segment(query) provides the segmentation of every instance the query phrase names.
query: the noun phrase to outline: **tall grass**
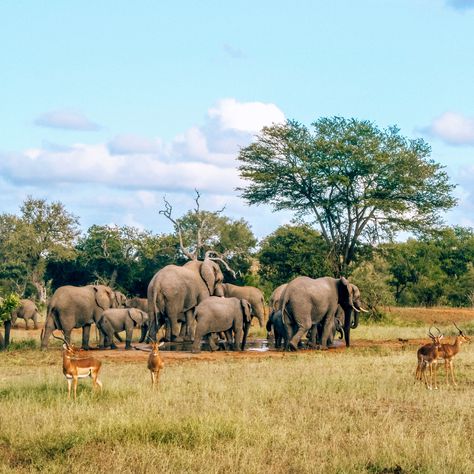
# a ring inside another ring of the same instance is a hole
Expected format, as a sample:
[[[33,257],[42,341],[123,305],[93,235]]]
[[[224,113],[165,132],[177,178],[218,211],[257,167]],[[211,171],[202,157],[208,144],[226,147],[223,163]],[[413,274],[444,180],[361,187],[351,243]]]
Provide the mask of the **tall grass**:
[[[350,349],[344,352],[287,353],[281,359],[257,358],[195,363],[191,361],[166,365],[158,391],[153,392],[145,364],[104,361],[103,373],[104,392],[93,394],[90,381],[80,381],[77,402],[66,400],[66,383],[61,373],[59,351],[17,351],[0,355],[0,472],[148,472],[245,473],[384,472],[457,473],[474,471],[473,450],[472,390],[474,386],[474,348],[466,346],[457,361],[458,388],[443,386],[437,391],[429,391],[414,381],[416,355],[411,352]]]

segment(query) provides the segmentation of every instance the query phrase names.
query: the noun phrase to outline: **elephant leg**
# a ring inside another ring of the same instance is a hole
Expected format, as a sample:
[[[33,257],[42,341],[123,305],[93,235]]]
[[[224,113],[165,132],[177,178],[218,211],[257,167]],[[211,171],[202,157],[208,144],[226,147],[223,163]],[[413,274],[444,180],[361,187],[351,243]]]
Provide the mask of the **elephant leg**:
[[[91,324],[87,324],[83,326],[82,343],[82,349],[87,350],[89,350],[90,349],[89,344],[90,332],[91,328]]]
[[[184,338],[185,341],[190,341],[191,343],[194,339],[195,326],[194,311],[193,309],[192,309],[185,312],[186,320],[186,330]]]
[[[183,342],[183,336],[181,336],[181,326],[179,320],[178,314],[169,314],[169,319],[171,327],[171,341],[179,342]]]
[[[47,348],[49,339],[55,328],[55,324],[53,319],[51,315],[47,317],[42,339],[41,340],[41,349],[45,349]]]
[[[104,348],[109,347],[110,345],[110,349],[117,349],[117,347],[114,343],[114,329],[109,321],[104,318],[100,322],[100,328],[104,335]]]
[[[212,333],[207,336],[209,346],[211,351],[217,351],[219,348],[220,347],[216,344],[215,339],[218,336],[214,333]]]
[[[125,350],[129,350],[132,349],[131,340],[132,342],[133,332],[133,328],[127,328],[126,333],[126,339],[125,346]]]
[[[201,351],[201,340],[203,336],[202,330],[198,327],[197,326],[194,341],[192,347],[192,353],[200,353]]]
[[[242,327],[239,327],[235,328],[235,334],[234,349],[235,351],[239,350],[243,350],[242,343],[244,335],[244,331],[243,331]]]
[[[34,328],[34,329],[38,329],[38,314],[36,311],[32,319],[33,320]]]
[[[13,314],[11,317],[11,326],[14,328],[16,328],[17,315]]]
[[[298,323],[298,329],[291,339],[289,343],[290,349],[294,351],[298,350],[298,345],[301,340],[301,339],[311,327],[311,322],[310,318],[306,318],[301,321],[303,322]]]
[[[147,333],[148,333],[148,326],[147,324],[143,324],[141,327],[141,336],[139,340],[139,343],[143,343],[145,341]]]

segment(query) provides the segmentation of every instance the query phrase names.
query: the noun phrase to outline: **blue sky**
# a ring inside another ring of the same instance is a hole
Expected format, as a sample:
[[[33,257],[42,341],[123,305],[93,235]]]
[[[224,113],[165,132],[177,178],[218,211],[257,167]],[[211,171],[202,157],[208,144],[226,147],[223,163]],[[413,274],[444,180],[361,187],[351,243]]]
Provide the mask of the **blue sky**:
[[[338,115],[372,120],[382,128],[396,123],[407,137],[423,137],[432,145],[432,158],[445,165],[458,190],[459,206],[445,217],[450,224],[474,225],[474,0],[375,0],[251,1],[223,2],[90,1],[28,0],[0,3],[0,192],[3,212],[16,212],[27,195],[61,201],[79,218],[84,229],[93,224],[135,225],[158,232],[170,231],[169,223],[158,214],[164,194],[174,204],[176,217],[193,206],[194,188],[201,190],[203,208],[214,210],[226,205],[226,215],[246,218],[259,238],[291,219],[289,213],[272,213],[266,208],[247,207],[234,190],[239,183],[235,159],[239,146],[246,146],[264,125],[290,118],[308,124],[318,117]]]

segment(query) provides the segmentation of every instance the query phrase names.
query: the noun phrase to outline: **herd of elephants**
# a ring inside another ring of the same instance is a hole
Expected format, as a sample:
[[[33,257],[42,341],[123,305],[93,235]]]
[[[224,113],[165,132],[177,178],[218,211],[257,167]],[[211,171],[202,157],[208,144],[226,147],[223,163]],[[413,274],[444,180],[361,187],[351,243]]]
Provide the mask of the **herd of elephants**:
[[[70,342],[71,332],[74,328],[82,328],[82,348],[88,350],[91,326],[95,324],[99,331],[99,348],[116,348],[114,338],[120,339],[119,332],[126,331],[126,349],[130,349],[134,328],[141,328],[140,342],[157,340],[159,329],[164,328],[162,340],[174,342],[192,342],[192,352],[200,352],[202,339],[206,338],[211,350],[217,349],[216,340],[221,336],[223,347],[244,350],[252,317],[256,317],[262,327],[265,322],[265,304],[262,292],[257,288],[250,286],[238,286],[224,282],[224,276],[218,263],[209,256],[202,260],[192,260],[182,266],[168,265],[158,271],[149,283],[147,298],[126,298],[123,294],[104,285],[64,286],[58,288],[49,301],[45,325],[41,337],[41,347],[46,348],[53,331],[60,330],[66,341]],[[357,327],[359,311],[363,311],[359,289],[344,278],[321,277],[316,279],[300,276],[275,289],[269,303],[269,315],[266,326],[268,332],[273,332],[276,347],[295,351],[304,346],[324,349],[331,345],[337,332],[345,339],[346,346],[350,346],[350,330]],[[38,315],[35,304],[28,300],[22,300],[22,304],[11,319],[14,325],[16,318],[32,319],[36,328]]]

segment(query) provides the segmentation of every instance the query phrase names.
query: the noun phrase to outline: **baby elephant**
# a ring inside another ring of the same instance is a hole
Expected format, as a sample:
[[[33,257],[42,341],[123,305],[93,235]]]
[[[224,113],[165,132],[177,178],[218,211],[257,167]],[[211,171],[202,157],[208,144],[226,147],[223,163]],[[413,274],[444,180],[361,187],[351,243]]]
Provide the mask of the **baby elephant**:
[[[267,332],[271,332],[273,326],[273,332],[275,344],[275,348],[281,348],[283,343],[283,348],[286,349],[288,342],[288,338],[286,326],[283,322],[282,317],[282,313],[280,309],[271,313],[266,325]]]
[[[202,337],[215,333],[224,332],[229,336],[232,331],[235,333],[234,350],[240,349],[243,350],[242,343],[244,337],[247,333],[251,322],[251,305],[247,300],[234,297],[229,298],[217,297],[212,296],[206,299],[197,306],[194,313],[197,322],[192,350],[193,353],[199,353],[201,344]],[[209,340],[212,348],[212,342],[210,337]]]
[[[28,321],[31,320],[33,321],[34,328],[37,329],[38,325],[39,312],[34,302],[28,299],[21,299],[20,304],[13,312],[11,316],[11,322],[13,326],[15,326],[17,318],[21,318],[25,320],[25,328],[28,329]]]
[[[97,322],[97,325],[100,331],[100,337],[99,348],[102,349],[110,345],[110,349],[117,349],[117,347],[113,341],[114,334],[121,331],[126,331],[126,344],[125,349],[128,350],[132,348],[131,343],[134,327],[142,327],[142,331],[146,329],[148,322],[148,317],[147,313],[136,308],[115,308],[105,310]]]

